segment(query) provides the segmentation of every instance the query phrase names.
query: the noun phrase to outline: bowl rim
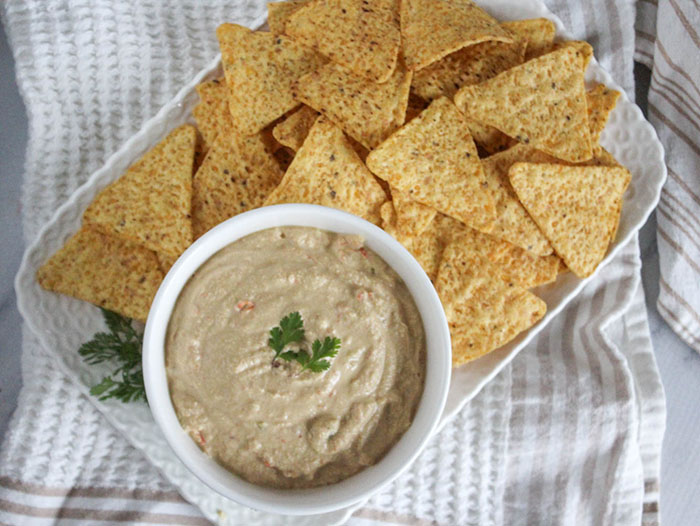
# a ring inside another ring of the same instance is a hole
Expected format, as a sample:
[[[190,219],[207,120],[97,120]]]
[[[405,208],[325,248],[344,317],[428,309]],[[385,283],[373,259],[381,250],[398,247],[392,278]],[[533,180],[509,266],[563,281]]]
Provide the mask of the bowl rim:
[[[255,209],[238,215],[216,226],[193,243],[175,263],[165,277],[153,301],[146,324],[143,342],[143,375],[150,410],[155,421],[178,459],[203,483],[223,496],[251,508],[267,512],[290,515],[309,515],[329,512],[344,508],[366,499],[403,473],[422,450],[436,430],[447,399],[451,375],[451,348],[449,330],[443,307],[430,280],[413,256],[391,236],[375,225],[349,213],[320,205],[300,204],[282,204]],[[277,226],[307,226],[340,233],[360,234],[364,237],[365,245],[376,253],[399,274],[408,288],[419,310],[426,338],[426,373],[424,387],[413,421],[408,429],[379,462],[337,483],[308,489],[278,489],[255,485],[232,473],[204,453],[180,426],[171,401],[165,368],[165,338],[172,311],[182,289],[196,270],[222,248],[249,234]]]

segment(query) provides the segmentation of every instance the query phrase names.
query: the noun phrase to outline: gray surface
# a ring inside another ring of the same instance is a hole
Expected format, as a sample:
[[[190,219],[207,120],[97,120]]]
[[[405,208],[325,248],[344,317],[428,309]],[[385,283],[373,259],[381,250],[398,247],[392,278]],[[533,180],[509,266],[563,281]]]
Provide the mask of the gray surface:
[[[655,222],[653,216],[640,234],[643,262],[643,281],[646,294],[650,326],[656,355],[667,396],[668,412],[667,430],[663,452],[661,503],[663,523],[669,525],[700,524],[700,503],[695,494],[700,485],[700,416],[697,406],[700,395],[700,356],[681,341],[668,327],[659,316],[655,306],[658,293],[658,259]],[[0,155],[0,266],[0,437],[4,436],[10,415],[14,409],[21,384],[20,362],[21,344],[20,317],[16,308],[13,280],[21,258],[23,243],[20,216],[20,193],[27,134],[27,122],[24,107],[14,82],[13,60],[0,24]],[[649,81],[649,73],[642,66],[634,71],[642,94]],[[644,102],[638,93],[638,101],[643,108]]]

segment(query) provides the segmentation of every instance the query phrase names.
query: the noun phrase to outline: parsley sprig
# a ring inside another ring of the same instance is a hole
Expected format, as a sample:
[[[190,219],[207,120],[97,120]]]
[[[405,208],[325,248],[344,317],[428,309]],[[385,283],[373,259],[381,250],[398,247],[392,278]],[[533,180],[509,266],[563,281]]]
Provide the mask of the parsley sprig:
[[[268,344],[275,352],[273,364],[278,357],[289,362],[296,361],[302,366],[301,371],[308,370],[315,372],[321,372],[330,368],[331,364],[329,360],[337,355],[342,341],[335,337],[326,336],[323,341],[315,339],[311,347],[311,353],[301,347],[297,350],[284,350],[289,344],[301,344],[305,337],[303,320],[299,312],[292,312],[281,319],[280,325],[271,329]]]
[[[141,361],[142,335],[133,328],[130,320],[108,310],[101,309],[104,319],[109,331],[95,334],[92,340],[82,345],[78,351],[87,364],[93,365],[109,361],[117,362],[118,366],[110,375],[104,377],[102,381],[90,389],[90,393],[102,400],[114,398],[126,403],[137,400],[146,400]]]

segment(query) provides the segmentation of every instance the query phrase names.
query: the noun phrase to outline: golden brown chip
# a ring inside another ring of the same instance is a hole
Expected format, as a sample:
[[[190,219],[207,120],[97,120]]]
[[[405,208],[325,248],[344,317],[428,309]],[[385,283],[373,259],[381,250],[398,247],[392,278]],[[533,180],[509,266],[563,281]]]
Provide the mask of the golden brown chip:
[[[37,271],[37,281],[43,288],[78,298],[133,319],[145,321],[152,301],[163,277],[155,253],[138,245],[125,240],[100,233],[89,227],[84,226]]]
[[[303,105],[275,126],[272,131],[274,137],[280,143],[296,152],[300,148],[319,114],[309,106]]]
[[[495,217],[495,208],[492,197],[485,187],[484,175],[474,143],[469,133],[463,116],[448,98],[438,98],[420,115],[395,133],[367,156],[367,165],[373,173],[385,180],[393,187],[407,193],[414,200],[436,209],[480,230],[488,231],[492,228]]]
[[[397,221],[396,227],[410,237],[418,236],[424,231],[435,216],[438,211],[433,208],[412,200],[408,194],[397,189],[392,189],[391,193]]]
[[[403,245],[407,250],[412,251],[412,246],[414,237],[402,232],[397,225],[397,215],[392,201],[387,201],[380,206],[381,227]]]
[[[630,172],[622,167],[571,166],[547,164],[516,163],[509,170],[510,181],[521,202],[549,240],[557,253],[577,276],[585,277],[591,274],[604,257],[620,216],[622,196],[630,181]]]
[[[455,97],[455,102],[468,118],[494,127],[519,141],[562,159],[572,162],[582,162],[590,159],[592,155],[583,72],[580,59],[573,48],[567,47],[512,68],[481,84],[461,88]]]
[[[502,26],[522,38],[526,39],[527,45],[525,60],[529,60],[539,56],[547,52],[551,49],[556,32],[556,28],[553,22],[545,18],[539,18],[537,19],[532,19],[512,21],[502,23]]]
[[[488,41],[512,42],[512,35],[501,27],[495,19],[469,0],[401,0],[401,33],[403,54],[409,69],[419,70],[464,47]]]
[[[461,236],[456,236],[444,251],[435,286],[443,304],[449,325],[452,343],[453,366],[459,366],[501,347],[542,318],[546,311],[546,304],[536,296],[518,285],[503,280],[494,265],[482,254],[471,250],[470,244],[462,240]]]
[[[216,137],[220,132],[231,124],[231,118],[228,105],[228,91],[224,78],[204,82],[196,86],[197,91],[201,100],[192,110],[198,128],[202,136],[204,142],[202,151],[206,152],[214,141]]]
[[[157,258],[159,267],[164,275],[168,273],[173,264],[175,263],[179,256],[178,257],[172,256],[168,254],[164,254],[156,253]]]
[[[587,92],[587,104],[590,130],[591,132],[591,140],[594,145],[599,144],[600,136],[607,123],[610,114],[615,107],[621,94],[620,92],[607,87],[603,84],[598,84]]]
[[[245,137],[231,127],[217,137],[204,162],[195,176],[193,186],[192,214],[195,237],[199,237],[218,224],[242,212],[262,206],[263,202],[279,183],[283,175],[276,161],[266,149],[260,134]]]
[[[313,48],[336,63],[342,65],[356,75],[377,82],[384,82],[390,78],[396,66],[399,52],[401,37],[399,25],[397,0],[313,0],[290,16],[286,25],[285,32],[302,44]]]
[[[582,67],[585,72],[594,54],[592,46],[587,41],[562,41],[560,42],[555,42],[552,46],[552,51],[556,51],[565,48],[569,48],[575,51],[577,56],[582,62]]]
[[[387,82],[380,84],[352,74],[349,70],[331,63],[301,78],[294,86],[295,95],[298,99],[327,117],[348,134],[368,149],[376,147],[404,123],[412,75],[400,62]]]
[[[229,101],[229,108],[234,126],[244,135],[253,135],[299,104],[292,95],[292,85],[297,79],[321,66],[326,61],[314,51],[299,44],[288,37],[265,32],[254,32],[244,27],[233,24],[222,24],[217,30],[228,91]]]
[[[184,125],[177,128],[133,165],[117,180],[100,192],[84,213],[83,221],[108,235],[115,235],[139,244],[154,251],[178,256],[192,241],[192,226],[190,218],[192,195],[192,170],[197,130],[193,126]]]
[[[552,253],[552,247],[547,239],[522,205],[512,187],[508,178],[508,171],[511,165],[518,161],[537,162],[552,162],[551,157],[534,149],[518,143],[516,146],[482,160],[486,183],[494,198],[496,209],[496,220],[491,234],[538,255],[545,256]]]
[[[306,4],[308,3],[308,0],[286,0],[288,1],[276,2],[270,2],[267,4],[268,12],[268,17],[267,21],[271,33],[283,35],[285,32],[286,24],[290,16]]]
[[[458,89],[467,85],[479,84],[510,68],[522,63],[524,59],[526,40],[517,37],[512,43],[488,41],[466,47],[452,53],[422,69],[415,72],[412,87],[416,94],[426,100],[430,101],[442,96],[453,98]]]
[[[281,183],[265,201],[265,205],[285,203],[303,203],[318,204],[340,209],[352,213],[376,224],[380,224],[380,207],[386,200],[386,194],[362,162],[341,130],[322,115],[316,121],[303,145],[296,154]]]

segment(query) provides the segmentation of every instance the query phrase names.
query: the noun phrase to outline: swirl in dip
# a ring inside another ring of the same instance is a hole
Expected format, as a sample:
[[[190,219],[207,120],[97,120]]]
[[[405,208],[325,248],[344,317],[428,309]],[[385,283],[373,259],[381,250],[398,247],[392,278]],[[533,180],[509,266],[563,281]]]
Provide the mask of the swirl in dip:
[[[170,320],[166,343],[166,364],[170,393],[180,423],[202,450],[232,472],[255,484],[283,488],[305,488],[335,483],[379,461],[409,427],[422,394],[425,374],[425,338],[420,314],[403,280],[378,256],[364,246],[360,236],[343,235],[306,227],[279,227],[258,232],[236,241],[216,254],[198,269],[181,292]],[[341,339],[341,348],[328,370],[320,372],[302,371],[298,362],[272,361],[275,352],[267,345],[270,329],[278,325],[284,316],[297,310],[302,314],[308,350],[313,339],[334,336]]]

